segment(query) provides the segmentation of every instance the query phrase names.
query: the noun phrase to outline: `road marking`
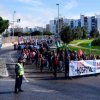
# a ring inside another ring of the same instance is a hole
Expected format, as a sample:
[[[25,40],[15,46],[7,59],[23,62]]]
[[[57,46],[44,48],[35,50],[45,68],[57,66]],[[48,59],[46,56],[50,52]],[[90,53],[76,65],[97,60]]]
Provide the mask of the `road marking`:
[[[24,80],[27,82],[29,82],[25,76],[24,74],[23,76]]]
[[[34,89],[31,91],[35,92],[33,91],[38,92],[48,93],[53,92],[59,92],[54,90],[50,90],[40,89]]]
[[[13,63],[14,63],[14,59],[12,57],[10,53],[10,58]]]

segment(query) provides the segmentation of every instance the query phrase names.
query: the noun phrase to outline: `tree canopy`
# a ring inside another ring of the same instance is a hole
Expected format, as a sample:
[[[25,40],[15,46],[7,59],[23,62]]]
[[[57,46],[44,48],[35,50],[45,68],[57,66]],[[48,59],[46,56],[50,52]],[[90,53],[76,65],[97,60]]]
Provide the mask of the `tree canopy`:
[[[5,28],[6,30],[9,26],[9,20],[4,20],[1,16],[0,19],[0,34],[3,34],[1,33],[5,31]]]
[[[31,36],[38,35],[42,35],[42,32],[38,31],[35,31],[31,33]]]
[[[94,29],[90,32],[90,36],[93,38],[95,38],[99,36],[99,32],[96,28]]]
[[[61,31],[60,34],[61,39],[64,43],[68,43],[73,40],[73,36],[72,29],[68,26],[64,26]]]

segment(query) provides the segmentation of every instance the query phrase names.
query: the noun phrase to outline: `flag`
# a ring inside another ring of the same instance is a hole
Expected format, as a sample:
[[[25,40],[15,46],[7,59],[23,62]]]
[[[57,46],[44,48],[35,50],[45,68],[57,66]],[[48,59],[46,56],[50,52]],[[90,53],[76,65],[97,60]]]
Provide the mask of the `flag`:
[[[57,40],[56,45],[59,49],[60,45],[58,41]]]
[[[91,43],[91,41],[88,46],[90,49],[92,45]]]

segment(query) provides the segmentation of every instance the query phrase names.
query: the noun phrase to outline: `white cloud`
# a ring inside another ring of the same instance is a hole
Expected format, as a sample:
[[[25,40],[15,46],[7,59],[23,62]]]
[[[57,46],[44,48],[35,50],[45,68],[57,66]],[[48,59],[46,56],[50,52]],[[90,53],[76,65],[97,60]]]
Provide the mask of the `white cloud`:
[[[40,14],[38,15],[33,16],[35,15],[33,14],[26,14],[22,15],[22,14],[17,15],[17,19],[18,17],[22,19],[20,20],[22,20],[20,24],[22,25],[20,26],[27,27],[25,26],[32,27],[37,26],[41,26],[45,27],[46,24],[49,23],[49,20],[54,19],[55,15],[54,11],[53,11],[49,9],[50,10],[46,9],[47,10],[41,9],[38,13]]]
[[[84,15],[89,16],[91,16],[100,15],[100,12],[98,11],[94,11],[92,12],[88,12],[84,13]]]
[[[20,25],[22,27],[30,27],[41,26],[45,27],[46,24],[49,23],[49,20],[54,19],[55,15],[56,17],[55,12],[53,9],[48,8],[44,8],[38,9],[40,8],[37,9],[36,7],[33,11],[32,9],[30,13],[23,13],[25,14],[18,12],[16,12],[15,15],[15,21],[18,21],[16,20],[20,18],[21,19],[20,23],[15,23],[15,25]],[[0,5],[0,16],[11,21],[9,22],[11,23],[13,19],[13,12],[11,12],[7,9],[5,9],[7,8]],[[34,10],[38,11],[37,12],[37,14],[34,13]]]
[[[44,4],[43,5],[43,1],[41,0],[17,0],[17,1],[28,4],[29,5],[23,6],[21,6],[20,9],[24,9],[22,10],[27,11],[22,13],[19,11],[20,12],[16,12],[15,16],[15,20],[17,20],[19,17],[21,20],[21,22],[19,23],[15,23],[15,25],[20,25],[22,27],[32,27],[32,28],[36,26],[42,26],[44,27],[48,22],[49,24],[49,20],[54,19],[57,15],[57,9],[53,9],[52,7],[50,8]],[[0,16],[2,16],[2,17],[10,20],[11,22],[13,18],[13,12],[9,11],[7,7],[6,9],[6,6],[2,6],[0,3]],[[64,9],[64,13],[67,10],[71,9],[77,6],[79,4],[75,1],[77,0],[70,0],[70,2],[67,2],[66,6],[64,7],[67,9]],[[70,12],[69,14],[68,12],[66,18],[70,18],[75,19],[73,18],[77,19],[80,18],[80,14],[74,14]],[[92,12],[91,13],[91,14],[90,13],[88,14],[82,13],[85,14],[87,17],[87,15],[93,15],[96,13]],[[34,5],[38,5],[34,7],[34,10],[33,7]],[[31,4],[32,4],[32,6],[28,6]]]
[[[17,0],[17,1],[31,5],[36,6],[44,5],[42,4],[44,3],[40,0]]]
[[[57,12],[56,9],[49,8],[45,6],[43,6],[43,8],[42,6],[40,10],[40,7],[35,7],[34,9],[31,7],[30,6],[29,9],[30,13],[25,12],[27,13],[16,12],[15,16],[15,20],[17,20],[19,17],[21,20],[21,22],[19,23],[15,23],[15,25],[18,25],[22,27],[32,27],[32,28],[36,26],[41,26],[45,27],[46,24],[49,23],[49,20],[53,19],[57,16]],[[1,5],[0,6],[0,16],[6,19],[9,19],[11,22],[13,18],[13,12],[9,11],[5,6]],[[67,13],[66,19],[67,18],[77,19],[80,18],[80,14],[76,13],[78,14],[74,14],[70,12],[71,13]],[[100,12],[95,11],[88,13],[81,13],[87,16],[91,16],[92,14],[92,17],[95,13],[97,14]],[[28,9],[28,6],[26,6],[24,10],[27,9]],[[28,1],[30,0],[26,0]],[[36,12],[38,13],[35,13]]]
[[[0,6],[0,16],[4,18],[5,19],[13,20],[11,19],[13,15],[11,17],[11,14],[10,14],[8,9],[5,9],[5,7],[1,5]]]
[[[54,19],[55,15],[56,17],[56,11],[54,9],[50,8],[48,8],[44,3],[43,5],[43,1],[41,0],[16,0],[23,3],[26,3],[28,5],[26,6],[20,7],[23,9],[29,11],[28,14],[26,13],[25,12],[23,16],[20,12],[19,16],[17,12],[16,16],[17,14],[17,17],[21,18],[21,20],[20,25],[24,27],[28,26],[31,27],[37,26],[41,26],[45,27],[46,24],[49,23],[49,20]],[[32,6],[27,6],[30,5]]]
[[[68,1],[64,8],[67,10],[69,10],[78,6],[78,2],[75,0],[72,0]]]

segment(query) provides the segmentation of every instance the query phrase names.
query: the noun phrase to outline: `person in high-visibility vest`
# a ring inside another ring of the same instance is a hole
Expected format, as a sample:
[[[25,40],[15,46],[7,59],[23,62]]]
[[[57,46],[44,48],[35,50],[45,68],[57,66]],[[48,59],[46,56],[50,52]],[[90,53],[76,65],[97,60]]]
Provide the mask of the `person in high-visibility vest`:
[[[15,93],[22,92],[24,91],[21,89],[22,81],[24,73],[23,60],[24,59],[20,58],[19,57],[18,62],[15,66],[15,72],[16,76],[15,85]]]

